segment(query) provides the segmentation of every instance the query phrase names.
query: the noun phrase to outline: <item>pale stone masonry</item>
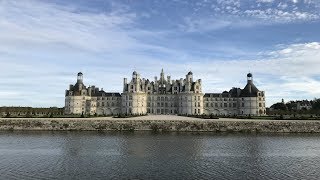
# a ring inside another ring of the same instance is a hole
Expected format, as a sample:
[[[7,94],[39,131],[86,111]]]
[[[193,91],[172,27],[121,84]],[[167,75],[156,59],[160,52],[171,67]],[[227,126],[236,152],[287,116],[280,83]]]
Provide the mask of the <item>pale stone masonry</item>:
[[[247,84],[244,89],[237,88],[233,88],[229,91],[221,93],[202,93],[202,79],[194,80],[192,71],[183,78],[172,81],[170,76],[165,77],[162,69],[159,80],[156,76],[153,81],[143,78],[135,70],[130,81],[124,78],[123,85],[123,93],[111,92],[106,92],[94,86],[86,87],[83,82],[83,74],[80,72],[77,77],[77,83],[74,85],[70,85],[69,90],[66,90],[65,99],[65,114],[92,114],[103,115],[130,114],[172,114],[193,115],[197,114],[230,115],[266,115],[265,100],[265,95],[264,91],[259,91],[253,83],[252,73],[247,74]]]

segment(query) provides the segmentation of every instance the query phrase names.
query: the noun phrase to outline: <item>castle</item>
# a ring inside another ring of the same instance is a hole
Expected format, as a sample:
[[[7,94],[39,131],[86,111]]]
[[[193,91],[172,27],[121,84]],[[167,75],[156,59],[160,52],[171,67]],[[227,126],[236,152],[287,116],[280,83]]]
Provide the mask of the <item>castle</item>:
[[[225,91],[221,93],[202,93],[202,79],[194,80],[192,72],[188,72],[184,79],[172,80],[170,76],[165,77],[163,69],[160,74],[160,78],[155,77],[153,82],[142,77],[135,70],[130,81],[124,78],[123,85],[123,91],[121,94],[117,92],[107,92],[94,86],[86,87],[83,82],[83,75],[80,71],[77,76],[77,83],[74,85],[70,85],[69,90],[66,90],[65,97],[65,114],[90,114],[105,115],[128,114],[170,114],[193,115],[209,114],[220,115],[266,115],[265,98],[265,92],[257,89],[253,82],[253,77],[251,73],[247,74],[247,84],[243,89],[237,88],[233,88],[229,91]]]

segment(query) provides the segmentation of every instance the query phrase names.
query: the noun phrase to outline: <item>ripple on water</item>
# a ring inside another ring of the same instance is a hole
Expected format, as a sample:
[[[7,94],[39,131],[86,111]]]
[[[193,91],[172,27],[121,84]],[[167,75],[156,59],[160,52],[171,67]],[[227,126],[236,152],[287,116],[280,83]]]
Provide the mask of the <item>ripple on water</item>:
[[[320,135],[306,134],[302,135],[248,134],[223,134],[205,133],[201,134],[183,133],[173,133],[155,134],[146,132],[124,133],[72,132],[27,132],[8,132],[0,134],[0,179],[123,179],[246,179],[318,179],[320,175],[318,169],[320,165]]]

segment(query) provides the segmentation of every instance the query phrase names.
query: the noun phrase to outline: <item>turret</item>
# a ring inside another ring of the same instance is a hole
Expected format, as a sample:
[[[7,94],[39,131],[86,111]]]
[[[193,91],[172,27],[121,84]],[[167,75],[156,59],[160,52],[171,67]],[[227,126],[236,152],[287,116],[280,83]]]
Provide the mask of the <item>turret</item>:
[[[187,82],[193,82],[193,73],[191,71],[187,73],[189,74],[186,75],[186,77]]]
[[[132,79],[136,79],[138,74],[137,73],[135,70],[132,75]]]
[[[164,72],[162,68],[160,75],[160,84],[163,85],[165,81]]]
[[[249,83],[253,83],[253,77],[251,73],[248,73],[247,76],[247,82]]]
[[[82,85],[83,81],[83,76],[82,72],[79,72],[77,75],[77,83],[81,83]]]

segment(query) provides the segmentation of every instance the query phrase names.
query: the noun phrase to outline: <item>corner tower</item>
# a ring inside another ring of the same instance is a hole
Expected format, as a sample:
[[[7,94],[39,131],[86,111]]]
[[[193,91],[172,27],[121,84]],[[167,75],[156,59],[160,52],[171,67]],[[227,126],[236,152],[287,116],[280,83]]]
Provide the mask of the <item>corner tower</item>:
[[[239,102],[240,107],[239,110],[240,111],[239,114],[244,115],[264,115],[266,114],[265,101],[265,95],[264,91],[260,91],[254,84],[253,81],[253,77],[252,73],[248,73],[247,76],[247,85],[241,90]]]

